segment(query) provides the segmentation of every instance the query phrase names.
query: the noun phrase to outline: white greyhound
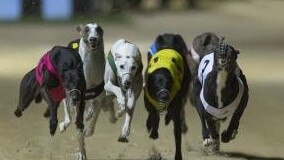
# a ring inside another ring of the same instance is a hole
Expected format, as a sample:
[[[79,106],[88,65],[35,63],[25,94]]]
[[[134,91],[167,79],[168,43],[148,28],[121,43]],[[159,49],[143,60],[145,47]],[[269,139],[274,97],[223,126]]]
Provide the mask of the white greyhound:
[[[113,98],[116,97],[119,105],[119,109],[116,113],[116,117],[120,117],[126,112],[125,122],[122,128],[122,131],[118,139],[119,142],[128,142],[128,137],[130,133],[130,128],[133,114],[136,103],[142,90],[143,85],[143,81],[142,70],[143,68],[140,51],[136,45],[123,39],[119,39],[113,46],[107,57],[104,79],[105,83],[104,89],[105,89],[107,95]]]
[[[104,81],[105,59],[104,49],[103,34],[103,30],[100,26],[95,23],[91,23],[84,26],[81,25],[75,28],[81,36],[81,38],[77,40],[70,42],[68,46],[74,49],[78,50],[79,53],[83,62],[84,75],[86,81],[87,89],[85,97],[86,106],[89,107],[88,114],[89,118],[91,116],[96,117],[92,119],[90,126],[85,129],[85,136],[92,135],[94,130],[93,125],[96,121],[102,105],[108,107],[111,114],[110,119],[111,122],[115,122],[116,120],[112,102],[110,98],[107,97],[104,91]],[[66,106],[66,102],[67,101],[63,100],[64,106],[64,112],[65,116],[64,121],[59,124],[60,132],[64,132],[71,122],[70,112],[70,108]],[[85,150],[84,147],[84,142],[83,144],[84,139],[82,137],[82,142],[79,147]],[[79,155],[79,159],[86,159],[86,155]]]

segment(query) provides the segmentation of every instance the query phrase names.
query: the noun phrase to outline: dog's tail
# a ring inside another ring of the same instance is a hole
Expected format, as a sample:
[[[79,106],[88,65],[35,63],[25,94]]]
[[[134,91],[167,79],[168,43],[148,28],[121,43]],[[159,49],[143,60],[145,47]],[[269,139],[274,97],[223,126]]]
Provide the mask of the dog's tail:
[[[35,98],[35,100],[34,98],[35,103],[41,103],[42,99],[43,99],[40,93],[38,93]]]
[[[30,103],[32,102],[39,91],[39,87],[37,83],[36,82],[36,78],[34,69],[33,69],[24,76],[22,80],[20,85],[19,98],[19,102],[17,108],[14,113],[17,117],[21,117],[22,116],[22,112],[29,107]]]

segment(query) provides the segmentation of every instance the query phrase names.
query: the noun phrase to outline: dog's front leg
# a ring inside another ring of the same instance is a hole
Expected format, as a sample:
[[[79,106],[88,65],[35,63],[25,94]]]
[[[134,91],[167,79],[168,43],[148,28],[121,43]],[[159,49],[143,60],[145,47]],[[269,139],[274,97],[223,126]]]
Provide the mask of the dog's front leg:
[[[241,103],[237,109],[236,110],[232,117],[228,127],[227,126],[227,130],[224,130],[221,135],[221,141],[224,143],[228,143],[229,141],[234,139],[238,132],[239,122],[242,115],[245,109],[247,104],[247,100],[242,102]]]
[[[211,148],[213,153],[219,152],[220,150],[220,121],[216,120],[214,120],[209,114],[207,118],[206,116],[206,122],[208,126],[210,133],[212,140],[211,138],[210,146],[212,146],[212,148]]]
[[[118,104],[119,104],[120,109],[119,113],[120,112],[124,113],[123,112],[125,109],[125,97],[122,92],[120,88],[115,85],[109,80],[105,85],[104,88],[106,91],[106,92],[110,92],[114,94],[116,96]],[[117,116],[121,116],[122,114],[120,114]]]
[[[144,94],[144,99],[145,107],[149,114],[147,119],[146,121],[146,125],[147,129],[150,134],[150,138],[155,140],[159,138],[159,133],[158,133],[160,117],[158,112],[154,109],[154,107],[147,99],[145,95]]]
[[[66,99],[63,99],[64,109],[64,121],[59,124],[59,126],[60,132],[64,132],[71,122],[70,111],[70,109],[66,102]]]
[[[224,143],[228,143],[229,141],[234,139],[238,132],[239,123],[240,119],[241,118],[243,113],[246,108],[248,101],[249,96],[248,93],[248,87],[246,82],[245,80],[245,85],[244,94],[242,98],[238,107],[234,113],[232,117],[228,127],[227,126],[227,130],[224,130],[221,135],[221,141]]]
[[[175,156],[175,160],[182,160],[181,144],[181,119],[179,117],[175,117],[174,120],[174,129],[175,143],[176,149]]]
[[[85,147],[84,136],[83,132],[84,126],[83,122],[85,106],[85,102],[82,100],[79,106],[75,106],[77,107],[76,109],[77,111],[76,122],[75,122],[77,130],[77,139],[79,146],[79,152],[77,158],[77,160],[86,160],[86,152]]]
[[[127,104],[125,120],[122,130],[121,134],[118,140],[120,142],[128,142],[127,136],[128,137],[130,133],[130,131],[131,123],[132,119],[135,106],[135,96],[133,91],[132,90],[128,90],[126,94],[127,100]]]

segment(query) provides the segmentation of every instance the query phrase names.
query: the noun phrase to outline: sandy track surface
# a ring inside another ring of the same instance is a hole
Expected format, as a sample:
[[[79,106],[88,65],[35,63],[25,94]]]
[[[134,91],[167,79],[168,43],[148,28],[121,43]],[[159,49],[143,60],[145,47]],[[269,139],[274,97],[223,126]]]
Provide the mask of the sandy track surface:
[[[147,52],[147,48],[159,33],[169,32],[180,33],[186,40],[189,46],[194,36],[205,31],[212,31],[225,36],[237,48],[241,51],[239,62],[247,77],[250,88],[250,101],[241,121],[239,132],[235,140],[228,144],[222,144],[223,155],[208,155],[202,151],[201,128],[197,113],[189,103],[186,107],[186,117],[190,132],[183,136],[183,159],[199,160],[284,160],[284,140],[283,136],[284,128],[284,106],[283,94],[284,86],[284,48],[283,44],[284,40],[284,23],[282,15],[284,14],[284,2],[275,0],[268,2],[264,0],[255,0],[247,2],[236,2],[222,5],[217,11],[187,12],[173,13],[169,12],[143,15],[133,15],[131,24],[103,24],[105,35],[106,53],[110,48],[111,44],[119,38],[125,38],[137,43],[143,53]],[[64,45],[77,36],[73,28],[77,25],[36,25],[32,24],[14,25],[0,25],[0,86],[1,90],[0,107],[0,160],[68,160],[74,159],[77,146],[74,125],[63,134],[57,133],[54,137],[50,137],[48,127],[48,120],[42,116],[46,106],[44,103],[37,105],[33,104],[24,114],[22,118],[17,119],[13,114],[17,102],[19,82],[24,73],[36,65],[39,57],[52,46],[56,44]],[[120,119],[116,124],[110,124],[108,120],[108,113],[102,112],[98,121],[94,136],[86,139],[87,152],[89,159],[148,159],[153,153],[160,154],[165,159],[173,159],[174,153],[174,141],[172,124],[166,127],[162,117],[160,128],[160,138],[156,141],[150,140],[146,131],[145,122],[147,114],[144,108],[142,98],[140,98],[134,114],[130,143],[124,144],[116,142],[124,119]],[[62,120],[62,108],[59,108],[59,119]]]

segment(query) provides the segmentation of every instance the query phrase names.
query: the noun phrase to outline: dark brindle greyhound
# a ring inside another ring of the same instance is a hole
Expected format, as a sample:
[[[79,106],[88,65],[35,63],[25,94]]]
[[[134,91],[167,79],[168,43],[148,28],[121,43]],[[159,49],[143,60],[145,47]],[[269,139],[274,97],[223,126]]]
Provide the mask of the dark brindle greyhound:
[[[212,147],[212,152],[218,152],[220,149],[220,123],[231,117],[228,127],[221,133],[221,140],[223,143],[227,143],[235,138],[238,130],[240,119],[247,105],[249,96],[248,93],[248,87],[245,76],[237,63],[237,59],[239,51],[234,49],[232,46],[226,43],[223,37],[221,38],[215,38],[216,41],[211,44],[217,44],[205,53],[200,54],[200,63],[193,81],[193,93],[196,100],[196,108],[199,114],[201,120],[202,128],[203,143],[205,147]],[[204,47],[202,43],[199,43],[199,48]],[[208,36],[207,34],[203,34],[202,36]]]
[[[165,119],[165,123],[167,126],[172,119],[174,123],[174,133],[176,149],[175,158],[177,160],[182,160],[181,143],[181,132],[186,133],[187,129],[185,122],[184,107],[186,100],[188,90],[191,79],[190,71],[186,61],[186,56],[188,53],[187,47],[183,39],[180,35],[168,34],[158,36],[148,52],[148,65],[145,74],[144,100],[146,109],[149,113],[146,124],[148,130],[150,134],[150,138],[154,139],[158,139],[158,130],[160,118],[160,113],[166,112]]]
[[[83,117],[85,105],[84,100],[84,95],[86,84],[84,77],[83,70],[83,64],[81,60],[80,56],[76,51],[60,46],[55,46],[42,57],[37,66],[37,67],[28,72],[23,78],[20,85],[19,103],[15,112],[16,117],[22,117],[22,112],[28,108],[30,104],[34,99],[37,103],[41,102],[42,98],[45,100],[48,105],[50,113],[50,134],[53,135],[55,134],[58,122],[57,115],[57,109],[59,105],[63,98],[67,98],[68,105],[75,106],[77,111],[76,124],[78,131],[78,139],[80,147],[80,155],[81,159],[84,159],[85,155],[83,131],[84,126],[83,123]]]

